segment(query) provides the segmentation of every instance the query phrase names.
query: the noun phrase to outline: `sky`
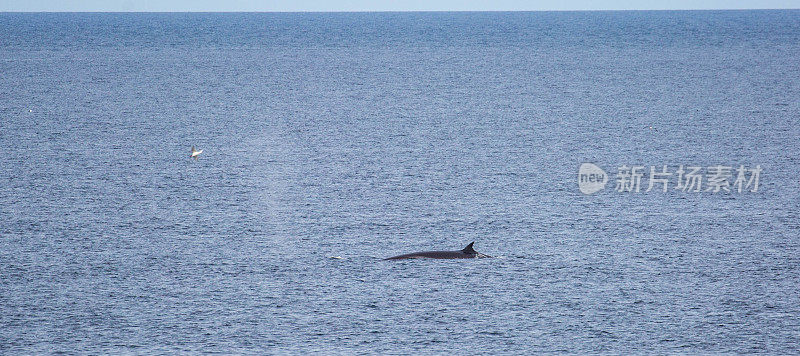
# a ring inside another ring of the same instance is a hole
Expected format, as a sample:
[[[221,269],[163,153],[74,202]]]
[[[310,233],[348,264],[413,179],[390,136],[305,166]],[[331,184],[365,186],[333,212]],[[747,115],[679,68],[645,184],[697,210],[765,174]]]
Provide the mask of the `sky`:
[[[49,12],[73,11],[78,12],[92,11],[105,12],[184,12],[207,11],[211,12],[226,11],[282,12],[287,11],[476,11],[532,11],[575,10],[666,10],[689,9],[800,9],[800,0],[683,0],[665,1],[643,0],[545,0],[538,1],[506,0],[471,1],[463,0],[314,0],[265,1],[251,0],[0,0],[0,11]]]

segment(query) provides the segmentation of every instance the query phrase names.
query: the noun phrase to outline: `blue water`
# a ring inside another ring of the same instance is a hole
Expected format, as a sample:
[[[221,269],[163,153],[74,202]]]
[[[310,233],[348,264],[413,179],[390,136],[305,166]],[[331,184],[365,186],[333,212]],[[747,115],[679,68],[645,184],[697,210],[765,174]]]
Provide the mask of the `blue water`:
[[[0,14],[0,353],[354,353],[424,354],[467,353],[800,353],[800,11],[683,12],[215,14]],[[762,168],[757,192],[616,192],[614,176],[621,165],[667,166],[758,166]],[[381,261],[385,257],[421,250],[458,250],[470,242],[493,259]],[[611,176],[607,188],[590,196],[581,193],[576,182],[579,165],[594,162]],[[191,145],[204,150],[197,162],[188,158]]]

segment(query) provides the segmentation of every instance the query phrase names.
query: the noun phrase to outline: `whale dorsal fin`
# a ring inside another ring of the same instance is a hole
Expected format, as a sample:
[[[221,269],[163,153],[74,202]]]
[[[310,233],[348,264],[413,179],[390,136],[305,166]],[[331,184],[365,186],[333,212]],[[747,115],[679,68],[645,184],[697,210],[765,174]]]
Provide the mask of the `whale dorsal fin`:
[[[474,241],[469,244],[463,249],[461,250],[463,253],[472,254],[477,254],[477,253],[473,248]]]

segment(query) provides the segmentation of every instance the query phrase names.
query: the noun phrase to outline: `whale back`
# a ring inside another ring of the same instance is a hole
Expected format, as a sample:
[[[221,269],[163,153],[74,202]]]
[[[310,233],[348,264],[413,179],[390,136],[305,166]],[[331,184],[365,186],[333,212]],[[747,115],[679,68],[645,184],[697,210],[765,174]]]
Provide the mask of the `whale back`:
[[[385,260],[415,259],[418,258],[445,259],[461,259],[482,258],[493,257],[488,255],[482,254],[477,252],[473,249],[474,241],[461,250],[451,251],[429,251],[417,252],[386,258]]]

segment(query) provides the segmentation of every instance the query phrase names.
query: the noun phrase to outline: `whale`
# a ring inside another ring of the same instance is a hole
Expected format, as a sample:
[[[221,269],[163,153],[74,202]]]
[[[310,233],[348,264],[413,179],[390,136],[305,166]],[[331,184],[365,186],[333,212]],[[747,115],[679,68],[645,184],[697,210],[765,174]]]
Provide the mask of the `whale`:
[[[395,256],[383,259],[386,260],[419,259],[419,258],[440,259],[456,259],[479,258],[490,258],[491,256],[476,252],[473,248],[474,241],[461,250],[453,251],[431,251],[417,252]]]

